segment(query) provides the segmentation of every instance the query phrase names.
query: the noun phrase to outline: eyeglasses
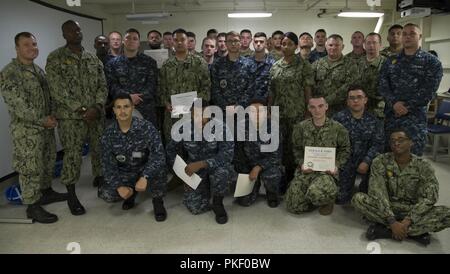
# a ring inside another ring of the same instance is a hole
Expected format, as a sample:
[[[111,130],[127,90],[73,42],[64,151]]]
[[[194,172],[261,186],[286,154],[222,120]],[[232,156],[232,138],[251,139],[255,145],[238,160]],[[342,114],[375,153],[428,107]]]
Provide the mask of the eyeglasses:
[[[356,96],[350,96],[349,95],[348,100],[355,101],[359,101],[365,98],[364,96],[360,95]]]
[[[240,44],[240,40],[227,40],[226,43],[230,43],[232,45]]]
[[[399,144],[400,145],[404,143],[410,139],[407,138],[400,138],[396,139],[390,139],[390,141],[389,141],[391,145]]]

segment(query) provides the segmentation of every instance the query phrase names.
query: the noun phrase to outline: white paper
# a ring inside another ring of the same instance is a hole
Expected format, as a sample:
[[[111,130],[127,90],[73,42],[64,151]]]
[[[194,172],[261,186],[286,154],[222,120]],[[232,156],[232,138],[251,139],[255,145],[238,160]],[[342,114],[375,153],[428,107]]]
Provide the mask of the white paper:
[[[157,63],[157,68],[160,69],[165,61],[169,58],[169,56],[168,49],[156,49],[154,50],[144,50],[144,54],[153,58]]]
[[[187,165],[183,159],[178,155],[176,155],[176,158],[174,164],[173,169],[176,175],[181,179],[193,189],[195,190],[197,188],[201,181],[201,177],[199,176],[195,173],[191,176],[187,175],[185,171],[185,168]]]
[[[190,113],[190,110],[194,101],[197,97],[197,92],[195,91],[191,91],[193,92],[189,92],[172,95],[171,96],[172,113],[171,114],[172,118],[178,118],[180,114],[185,114]]]
[[[315,171],[334,171],[335,167],[336,148],[332,147],[315,147],[305,146],[304,161],[304,170],[309,168]]]
[[[238,197],[245,196],[251,193],[254,187],[255,183],[255,181],[251,181],[249,178],[249,174],[238,174],[238,177],[235,190],[234,197]]]

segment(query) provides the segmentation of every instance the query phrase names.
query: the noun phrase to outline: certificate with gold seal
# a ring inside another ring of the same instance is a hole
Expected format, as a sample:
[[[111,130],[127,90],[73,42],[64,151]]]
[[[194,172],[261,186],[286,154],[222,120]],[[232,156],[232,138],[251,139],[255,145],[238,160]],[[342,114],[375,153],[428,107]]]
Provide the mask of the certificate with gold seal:
[[[315,147],[305,146],[304,157],[304,169],[311,169],[314,171],[328,171],[326,170],[334,171],[335,167],[336,148],[332,147]]]

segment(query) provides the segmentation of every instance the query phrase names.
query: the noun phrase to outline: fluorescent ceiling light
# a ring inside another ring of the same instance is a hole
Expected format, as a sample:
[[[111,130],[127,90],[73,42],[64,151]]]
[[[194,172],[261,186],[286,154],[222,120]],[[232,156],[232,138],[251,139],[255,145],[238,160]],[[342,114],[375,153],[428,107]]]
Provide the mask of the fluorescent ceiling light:
[[[256,18],[271,17],[272,15],[272,13],[269,13],[265,12],[263,13],[228,13],[228,17],[231,18]]]
[[[129,20],[144,21],[149,19],[166,18],[170,16],[172,16],[172,14],[166,13],[143,13],[139,14],[128,14],[126,15],[126,19]]]
[[[337,15],[340,17],[345,17],[362,18],[378,18],[384,15],[384,13],[382,12],[350,12],[346,11],[348,12],[341,12]]]

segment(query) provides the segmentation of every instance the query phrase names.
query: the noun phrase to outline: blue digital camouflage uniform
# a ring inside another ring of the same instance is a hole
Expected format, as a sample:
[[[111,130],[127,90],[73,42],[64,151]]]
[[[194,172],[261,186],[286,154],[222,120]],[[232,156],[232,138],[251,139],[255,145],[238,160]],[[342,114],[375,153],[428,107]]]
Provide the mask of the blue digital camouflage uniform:
[[[217,58],[214,62],[211,69],[211,101],[213,105],[216,105],[224,109],[228,106],[240,105],[245,108],[249,105],[250,100],[255,96],[254,76],[251,69],[253,63],[247,58],[241,57],[235,62],[230,61],[227,56]]]
[[[166,188],[166,170],[165,154],[159,133],[153,125],[146,120],[135,117],[133,117],[129,131],[125,133],[122,132],[117,122],[112,123],[104,132],[101,140],[102,148],[102,164],[105,182],[100,186],[98,196],[108,202],[114,202],[122,199],[117,192],[117,188],[121,186],[127,186],[134,188],[136,183],[141,176],[147,178],[148,188],[151,193],[153,198],[165,196]]]
[[[256,166],[260,166],[262,169],[258,176],[258,180],[255,184],[255,186],[251,194],[248,195],[250,204],[254,203],[258,195],[261,182],[265,187],[267,192],[279,194],[280,183],[282,178],[282,156],[281,145],[273,152],[261,152],[261,146],[270,144],[272,140],[264,141],[260,139],[260,134],[257,134],[257,141],[249,141],[249,128],[246,127],[246,140],[243,145],[245,160],[242,164],[244,167],[244,173],[248,173]],[[267,122],[267,134],[276,134],[271,132],[271,128],[270,119]],[[280,145],[282,140],[280,135],[279,139]],[[251,122],[249,125],[253,126]]]
[[[356,210],[366,217],[370,221],[388,226],[388,219],[393,218],[400,221],[407,217],[411,218],[411,224],[408,228],[408,235],[413,236],[419,235],[430,232],[437,232],[450,227],[450,209],[446,206],[434,206],[438,200],[439,184],[435,176],[432,166],[425,160],[414,155],[408,165],[401,169],[396,162],[392,153],[386,153],[378,156],[373,161],[370,178],[368,194],[362,193],[356,193],[352,199],[352,204]]]
[[[75,54],[68,47],[63,46],[50,53],[47,59],[46,70],[52,103],[54,113],[58,120],[58,132],[61,143],[64,149],[63,166],[61,178],[61,182],[65,185],[75,184],[79,180],[82,160],[82,146],[86,143],[86,139],[89,138],[89,147],[91,156],[92,172],[95,177],[102,176],[101,161],[100,140],[104,127],[104,107],[107,96],[107,90],[103,66],[100,60],[93,54],[88,52],[83,49],[80,55]],[[82,115],[76,111],[84,108],[96,108],[99,113],[96,120],[89,123],[83,120]]]
[[[304,162],[304,150],[305,146],[320,147],[336,147],[336,168],[341,168],[347,161],[350,155],[351,148],[348,133],[344,126],[332,119],[326,118],[325,124],[321,127],[316,127],[310,118],[296,125],[292,135],[293,151],[296,159],[296,163],[299,168]],[[338,190],[336,183],[338,177],[321,172],[315,171],[308,174],[304,174],[297,168],[295,177],[291,182],[286,194],[286,206],[289,212],[298,214],[302,212],[308,211],[316,207],[334,203]]]
[[[211,191],[213,195],[225,196],[229,187],[229,182],[234,174],[232,163],[234,151],[234,142],[228,141],[224,137],[223,141],[219,141],[207,135],[200,141],[194,141],[194,130],[190,119],[184,122],[186,130],[190,130],[190,140],[182,140],[178,142],[172,139],[168,144],[166,149],[168,165],[172,169],[178,150],[181,148],[187,153],[187,158],[183,160],[188,164],[198,161],[206,161],[208,165],[207,169],[202,169],[196,173],[203,179],[195,190],[184,183],[184,192],[183,203],[192,214],[201,214],[211,209],[210,204]],[[215,120],[217,125],[225,129],[225,127],[221,121]],[[179,133],[183,133],[182,128]]]
[[[322,52],[318,52],[315,48],[314,50],[312,50],[309,56],[309,62],[312,64],[316,61],[323,57],[327,56],[327,54],[326,50]]]
[[[421,156],[423,152],[426,142],[427,124],[427,118],[426,116],[427,106],[436,94],[438,88],[443,75],[443,70],[441,62],[435,56],[420,49],[412,56],[405,55],[404,51],[397,55],[389,57],[381,69],[379,88],[379,93],[384,97],[386,105],[385,108],[385,147],[389,149],[388,140],[393,129],[398,128],[403,128],[414,142],[412,153]],[[393,108],[394,103],[402,101],[408,110],[408,114],[396,118]]]
[[[273,65],[276,61],[271,55],[267,54],[265,60],[261,62],[255,60],[255,56],[248,57],[252,62],[251,72],[255,79],[255,91],[254,98],[257,98],[267,100],[268,96],[269,96],[269,92],[270,70]]]
[[[136,94],[141,93],[144,101],[134,107],[139,111],[145,119],[151,122],[156,126],[157,124],[155,107],[158,105],[158,86],[158,73],[156,61],[152,58],[139,52],[135,58],[129,58],[123,55],[117,57],[108,62],[105,69],[105,73],[111,98],[113,98],[120,93]]]
[[[337,199],[339,203],[346,203],[350,201],[357,173],[357,169],[360,163],[364,162],[370,166],[373,160],[378,154],[383,152],[384,148],[384,126],[382,122],[372,114],[366,111],[365,111],[361,119],[357,119],[353,117],[349,109],[346,109],[334,115],[333,119],[342,124],[348,130],[351,146],[351,154],[346,164],[341,167],[339,178],[339,191]],[[362,175],[362,180],[359,186],[360,191],[367,193],[369,170],[366,175]]]

